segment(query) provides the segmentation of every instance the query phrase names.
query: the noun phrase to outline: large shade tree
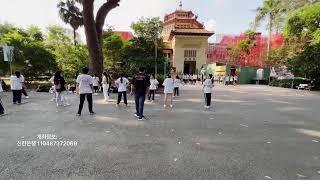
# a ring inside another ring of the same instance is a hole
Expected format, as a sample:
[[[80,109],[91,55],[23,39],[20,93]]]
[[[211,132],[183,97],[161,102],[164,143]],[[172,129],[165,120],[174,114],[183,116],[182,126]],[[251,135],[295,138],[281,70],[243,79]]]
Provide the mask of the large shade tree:
[[[257,14],[255,19],[254,26],[256,29],[260,24],[260,23],[266,20],[267,18],[268,25],[267,30],[268,28],[269,36],[267,53],[267,57],[269,61],[271,57],[270,53],[272,52],[271,46],[271,38],[273,31],[277,31],[278,32],[282,31],[284,25],[288,15],[290,14],[297,9],[302,7],[306,5],[311,5],[320,2],[320,0],[264,0],[263,4],[261,7],[257,8]]]
[[[98,74],[102,74],[103,68],[103,53],[102,49],[103,45],[103,28],[105,21],[106,17],[111,10],[115,8],[120,5],[119,4],[120,0],[106,0],[106,2],[101,5],[98,9],[96,15],[94,13],[94,4],[95,0],[76,0],[81,3],[83,7],[83,20],[85,31],[87,44],[89,52],[90,59],[89,68],[91,73]]]
[[[163,42],[160,36],[162,24],[162,22],[159,17],[147,18],[143,18],[143,17],[138,20],[138,21],[131,24],[131,28],[133,29],[136,36],[145,40],[149,42],[153,42],[154,44],[154,73],[157,77],[158,71],[158,56],[158,48],[163,46]]]
[[[257,9],[257,14],[255,20],[255,26],[258,26],[263,20],[267,19],[268,23],[268,30],[269,36],[267,48],[267,56],[269,59],[269,55],[271,48],[271,37],[276,24],[279,23],[279,19],[280,19],[282,14],[285,10],[282,6],[282,1],[280,0],[265,0],[262,6]]]
[[[59,10],[59,15],[60,17],[65,23],[70,24],[73,30],[73,34],[74,44],[75,46],[77,44],[76,37],[76,32],[79,27],[83,25],[83,20],[82,13],[78,7],[77,6],[75,0],[68,0],[64,1],[60,1],[57,6]]]

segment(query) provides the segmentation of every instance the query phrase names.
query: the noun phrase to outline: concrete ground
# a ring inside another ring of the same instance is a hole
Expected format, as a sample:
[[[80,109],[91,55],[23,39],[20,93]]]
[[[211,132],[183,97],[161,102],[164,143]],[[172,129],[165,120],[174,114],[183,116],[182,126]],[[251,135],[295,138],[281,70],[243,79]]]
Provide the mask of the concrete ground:
[[[97,115],[89,116],[86,104],[82,117],[75,117],[78,102],[78,97],[74,95],[69,95],[71,106],[57,108],[54,103],[49,101],[53,96],[46,93],[29,92],[31,98],[25,101],[29,102],[19,106],[10,104],[11,94],[7,92],[3,99],[8,115],[0,117],[0,179],[104,179],[140,179],[151,180],[155,179],[172,180],[263,180],[267,179],[282,180],[297,180],[301,179],[320,180],[320,96],[311,92],[260,86],[216,86],[214,96],[214,110],[204,112],[203,105],[203,97],[200,86],[183,86],[181,92],[181,97],[174,99],[174,109],[164,109],[159,99],[153,104],[148,103],[145,110],[148,120],[140,122],[133,117],[134,107],[132,99],[128,108],[121,106],[117,108],[114,101],[109,103],[104,103],[101,96],[95,96],[94,110]],[[44,133],[57,136],[57,140],[47,140],[41,139]],[[24,141],[37,141],[36,146],[20,144]],[[72,145],[67,141],[76,141],[77,145]]]

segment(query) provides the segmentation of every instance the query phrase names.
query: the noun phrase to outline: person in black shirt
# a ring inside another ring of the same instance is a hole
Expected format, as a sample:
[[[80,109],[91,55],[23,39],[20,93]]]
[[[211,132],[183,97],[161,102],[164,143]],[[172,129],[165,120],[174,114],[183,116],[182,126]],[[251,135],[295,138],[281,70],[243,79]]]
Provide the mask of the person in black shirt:
[[[141,67],[140,69],[139,67],[139,73],[133,77],[133,81],[131,87],[131,94],[135,93],[135,97],[136,111],[135,116],[138,117],[138,120],[142,120],[144,116],[143,114],[144,108],[144,104],[146,96],[147,91],[148,93],[148,88],[150,84],[150,82],[149,77],[145,75],[145,68]]]

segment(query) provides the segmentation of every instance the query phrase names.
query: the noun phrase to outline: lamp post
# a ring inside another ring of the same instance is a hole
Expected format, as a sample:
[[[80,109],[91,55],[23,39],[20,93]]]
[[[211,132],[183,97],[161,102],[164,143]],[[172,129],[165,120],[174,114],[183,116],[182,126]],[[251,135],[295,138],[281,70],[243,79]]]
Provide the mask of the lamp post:
[[[166,54],[164,65],[164,77],[166,77],[167,65],[167,63],[169,60],[168,54]]]
[[[157,36],[155,39],[154,45],[155,43],[155,54],[154,58],[155,62],[155,77],[157,77],[157,61],[158,51],[157,53],[158,49]]]

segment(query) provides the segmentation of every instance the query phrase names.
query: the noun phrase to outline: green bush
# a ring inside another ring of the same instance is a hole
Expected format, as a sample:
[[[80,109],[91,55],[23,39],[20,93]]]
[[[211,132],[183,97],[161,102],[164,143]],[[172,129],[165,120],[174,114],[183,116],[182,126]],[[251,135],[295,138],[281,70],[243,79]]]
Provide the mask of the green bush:
[[[157,75],[157,79],[159,83],[159,87],[162,87],[162,85],[164,81],[165,77],[163,76],[165,75],[159,74]]]
[[[295,88],[301,84],[306,84],[310,83],[310,81],[302,79],[297,79],[291,80],[293,79],[289,79],[277,80],[275,79],[270,82],[271,87],[272,86],[279,87],[288,88],[292,88],[292,82],[293,84],[293,88]]]

